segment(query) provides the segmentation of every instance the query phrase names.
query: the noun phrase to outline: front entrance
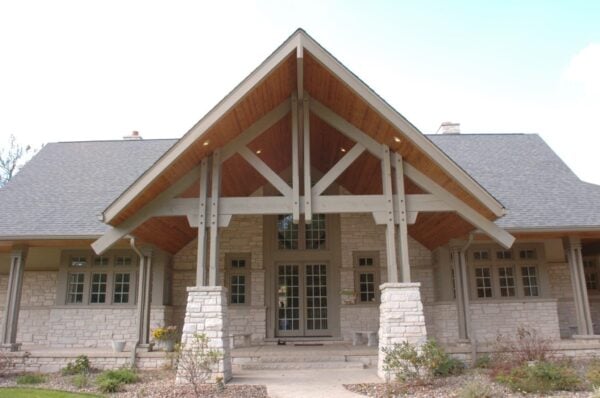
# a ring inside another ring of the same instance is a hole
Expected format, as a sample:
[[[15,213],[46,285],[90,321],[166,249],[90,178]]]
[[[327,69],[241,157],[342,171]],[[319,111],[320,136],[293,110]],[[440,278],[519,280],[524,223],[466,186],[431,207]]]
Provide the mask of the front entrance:
[[[328,293],[329,280],[328,265],[323,262],[313,262],[309,263],[277,263],[277,276],[275,290],[277,298],[276,323],[276,332],[278,337],[327,336],[331,336],[329,316],[330,312],[329,307]]]

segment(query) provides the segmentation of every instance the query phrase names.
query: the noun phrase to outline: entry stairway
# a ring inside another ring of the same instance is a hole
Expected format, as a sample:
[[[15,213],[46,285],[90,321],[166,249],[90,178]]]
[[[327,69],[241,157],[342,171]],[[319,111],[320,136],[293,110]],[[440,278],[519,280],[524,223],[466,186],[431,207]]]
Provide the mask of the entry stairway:
[[[281,345],[265,343],[248,347],[234,348],[231,353],[233,366],[243,370],[271,370],[314,369],[363,369],[377,366],[377,347],[357,346],[342,341],[336,342],[326,341],[322,342],[316,341],[305,342],[301,341],[286,341],[286,345]]]

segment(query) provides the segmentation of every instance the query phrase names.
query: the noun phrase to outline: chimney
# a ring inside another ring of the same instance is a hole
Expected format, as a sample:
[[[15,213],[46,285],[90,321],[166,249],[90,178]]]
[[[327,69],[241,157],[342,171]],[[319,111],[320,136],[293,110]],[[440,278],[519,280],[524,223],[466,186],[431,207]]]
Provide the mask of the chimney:
[[[460,123],[446,122],[442,122],[436,133],[437,134],[441,133],[442,134],[460,134]]]
[[[138,131],[132,131],[131,135],[125,136],[122,138],[125,140],[142,140],[142,137],[140,136]]]

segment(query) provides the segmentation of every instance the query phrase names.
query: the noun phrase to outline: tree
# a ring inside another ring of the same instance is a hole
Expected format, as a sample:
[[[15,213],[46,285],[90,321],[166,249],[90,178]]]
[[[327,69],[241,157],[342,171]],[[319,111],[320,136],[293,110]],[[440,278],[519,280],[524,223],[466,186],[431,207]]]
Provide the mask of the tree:
[[[31,146],[24,147],[18,143],[14,135],[11,135],[9,139],[9,143],[7,148],[0,148],[0,187],[6,184],[17,172],[22,165],[23,157],[31,150]]]

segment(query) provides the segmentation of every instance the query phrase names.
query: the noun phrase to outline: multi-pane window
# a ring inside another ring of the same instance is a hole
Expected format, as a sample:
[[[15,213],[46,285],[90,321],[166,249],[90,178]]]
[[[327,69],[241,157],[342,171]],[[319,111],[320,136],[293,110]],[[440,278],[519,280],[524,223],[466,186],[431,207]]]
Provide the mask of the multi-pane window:
[[[512,258],[512,251],[508,250],[503,250],[499,251],[496,251],[496,259],[499,260],[511,260]]]
[[[525,250],[520,250],[519,253],[519,258],[523,260],[537,259],[536,251],[533,249],[527,249]]]
[[[593,259],[584,259],[583,262],[585,278],[586,286],[588,290],[598,290],[598,273],[596,263]]]
[[[107,273],[93,273],[92,276],[90,295],[90,303],[98,304],[101,303],[106,303],[107,279],[108,276]]]
[[[354,253],[355,275],[358,302],[363,303],[375,303],[378,299],[377,295],[379,274],[378,257],[378,252],[360,252],[358,253]]]
[[[479,298],[487,298],[492,297],[492,284],[491,269],[488,267],[476,267],[475,270],[475,276],[477,296]]]
[[[473,259],[477,261],[488,260],[490,259],[489,252],[488,250],[477,250],[473,251]]]
[[[325,248],[326,238],[326,220],[324,214],[313,214],[311,223],[306,224],[305,228],[306,244],[306,249],[321,249]]]
[[[524,296],[529,297],[539,296],[538,282],[537,279],[536,266],[521,266],[521,272],[523,287]]]
[[[298,249],[298,228],[299,224],[293,223],[293,215],[279,215],[277,223],[277,232],[278,248],[280,249],[293,250]]]
[[[250,254],[228,254],[226,257],[227,267],[226,274],[229,290],[229,300],[230,304],[237,305],[250,304],[249,296],[250,268]]]
[[[500,292],[500,297],[514,297],[516,294],[515,280],[514,275],[514,271],[513,267],[506,267],[498,267],[498,272]]]
[[[85,273],[71,273],[68,275],[67,298],[67,302],[71,304],[79,304],[83,303],[83,295],[84,289]]]
[[[98,256],[90,252],[76,251],[67,251],[63,256],[61,272],[62,277],[61,284],[65,304],[92,304],[97,305],[120,304],[134,304],[135,298],[136,256],[120,249],[115,253]]]
[[[114,287],[113,302],[120,304],[129,302],[131,275],[130,273],[114,273]]]

